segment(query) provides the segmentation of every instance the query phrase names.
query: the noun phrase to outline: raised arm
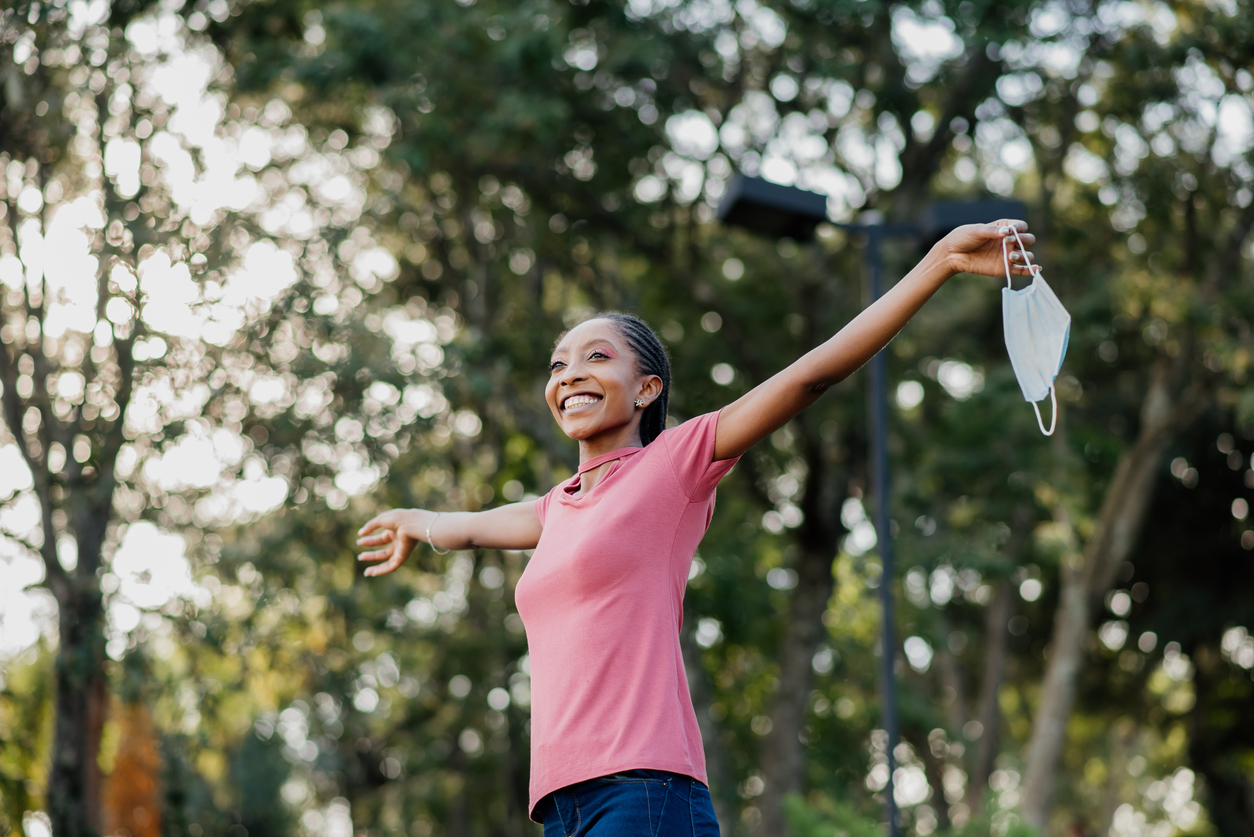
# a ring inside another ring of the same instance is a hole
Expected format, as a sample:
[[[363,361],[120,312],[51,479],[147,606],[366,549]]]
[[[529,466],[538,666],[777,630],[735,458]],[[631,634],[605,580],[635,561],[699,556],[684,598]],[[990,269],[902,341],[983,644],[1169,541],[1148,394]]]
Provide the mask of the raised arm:
[[[361,554],[358,560],[370,562],[381,562],[365,571],[366,576],[375,576],[391,573],[401,566],[419,542],[430,543],[440,550],[483,548],[517,550],[532,549],[538,544],[542,529],[535,507],[535,500],[530,500],[480,512],[435,512],[418,509],[394,509],[378,515],[360,529],[358,546],[378,548]]]
[[[935,245],[920,263],[882,297],[859,314],[837,334],[723,409],[717,425],[714,460],[734,458],[787,423],[834,385],[845,379],[886,346],[931,296],[952,276],[964,272],[993,276],[1004,275],[1002,240],[1011,237],[1011,270],[1018,275],[1028,275],[1024,257],[1008,229],[1013,224],[1027,247],[1035,242],[1023,221],[1002,220],[994,223],[960,226]]]

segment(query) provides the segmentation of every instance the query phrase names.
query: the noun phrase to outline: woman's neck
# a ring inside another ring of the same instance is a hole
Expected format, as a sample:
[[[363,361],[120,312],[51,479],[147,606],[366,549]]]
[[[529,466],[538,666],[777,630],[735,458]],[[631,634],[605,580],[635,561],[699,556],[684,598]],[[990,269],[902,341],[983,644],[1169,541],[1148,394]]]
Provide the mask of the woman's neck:
[[[606,432],[587,439],[578,440],[580,452],[579,459],[581,465],[586,462],[596,457],[619,449],[635,447],[643,447],[638,427],[629,427]]]
[[[580,440],[580,465],[604,454],[622,449],[643,447],[638,427],[612,431],[586,439]],[[592,490],[608,471],[614,460],[610,460],[581,474],[579,488],[575,496],[580,496]]]

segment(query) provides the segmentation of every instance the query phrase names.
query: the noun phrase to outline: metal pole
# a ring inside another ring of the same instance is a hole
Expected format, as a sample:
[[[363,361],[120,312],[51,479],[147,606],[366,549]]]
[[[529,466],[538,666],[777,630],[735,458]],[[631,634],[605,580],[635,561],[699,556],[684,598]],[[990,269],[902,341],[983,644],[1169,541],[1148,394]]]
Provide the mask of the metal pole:
[[[875,518],[882,569],[880,588],[882,607],[882,694],[884,727],[887,735],[887,753],[888,781],[885,789],[889,837],[899,837],[897,810],[894,794],[895,750],[898,738],[897,711],[894,664],[895,658],[894,614],[891,583],[894,576],[892,534],[890,530],[889,505],[890,488],[887,443],[888,421],[887,368],[887,347],[875,355],[870,364],[870,415],[871,457],[870,468],[875,496]],[[879,225],[868,225],[863,228],[867,234],[870,298],[871,305],[882,296],[883,274],[881,243],[886,231]]]

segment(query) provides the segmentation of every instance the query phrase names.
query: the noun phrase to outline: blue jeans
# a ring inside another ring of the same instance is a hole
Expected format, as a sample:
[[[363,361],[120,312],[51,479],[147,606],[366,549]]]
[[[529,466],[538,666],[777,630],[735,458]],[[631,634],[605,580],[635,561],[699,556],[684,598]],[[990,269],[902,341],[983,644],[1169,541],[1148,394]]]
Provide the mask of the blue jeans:
[[[544,825],[544,837],[719,837],[720,833],[709,791],[704,784],[688,776],[655,770],[631,770],[571,785],[547,796],[538,803],[536,811]]]

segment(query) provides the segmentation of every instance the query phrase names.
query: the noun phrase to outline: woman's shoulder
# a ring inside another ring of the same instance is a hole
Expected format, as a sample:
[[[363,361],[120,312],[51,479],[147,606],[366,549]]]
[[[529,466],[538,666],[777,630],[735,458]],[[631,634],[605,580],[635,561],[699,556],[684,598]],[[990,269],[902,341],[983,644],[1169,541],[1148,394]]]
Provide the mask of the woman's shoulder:
[[[664,455],[679,484],[690,500],[708,497],[713,491],[718,481],[735,462],[717,463],[713,459],[715,447],[718,411],[697,416],[666,430],[651,444],[657,446]]]
[[[650,445],[662,442],[664,446],[671,446],[700,440],[707,436],[712,437],[716,429],[719,411],[714,411],[680,421],[666,428]]]

